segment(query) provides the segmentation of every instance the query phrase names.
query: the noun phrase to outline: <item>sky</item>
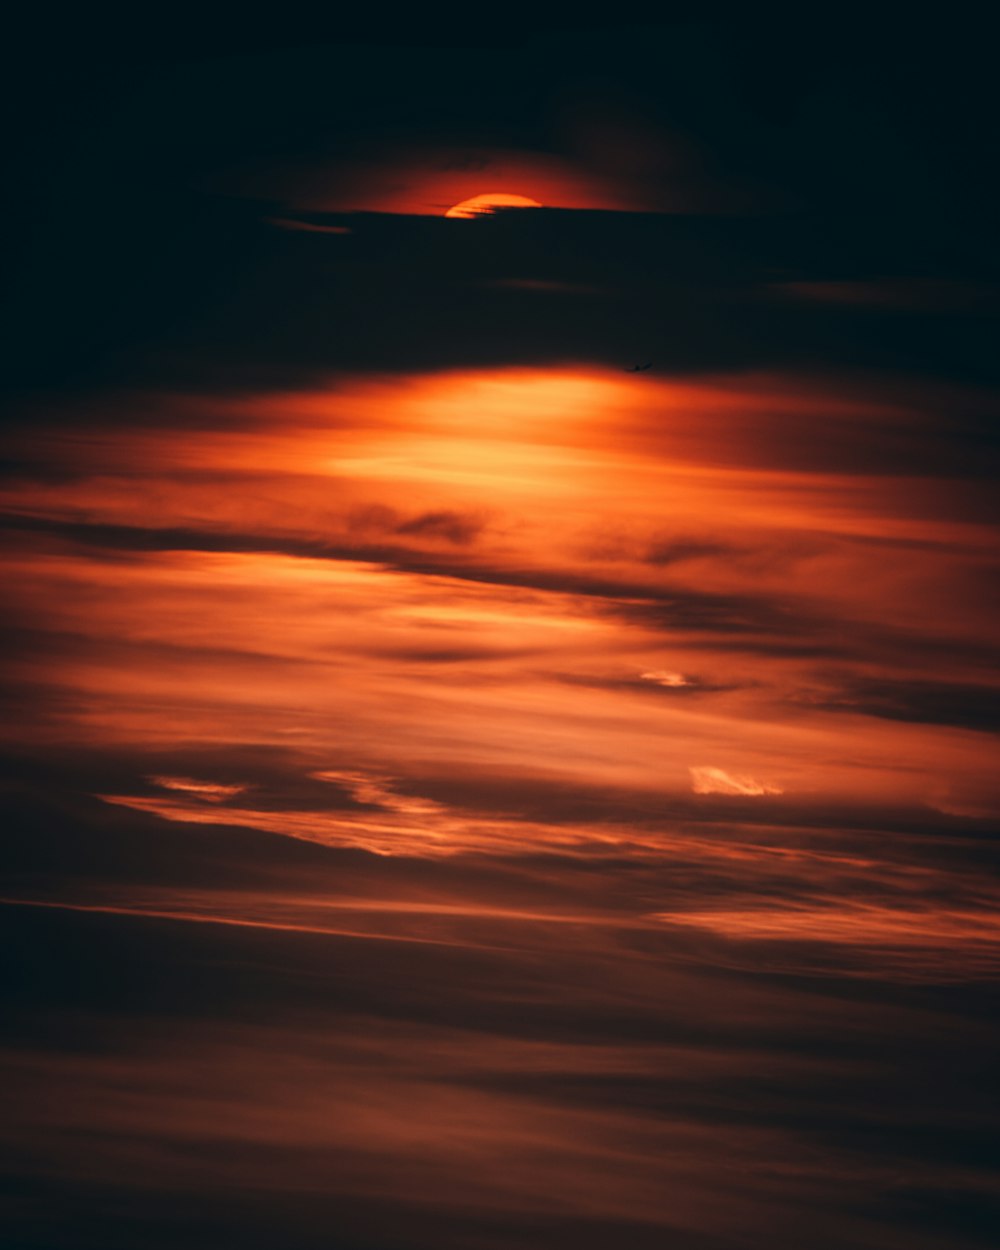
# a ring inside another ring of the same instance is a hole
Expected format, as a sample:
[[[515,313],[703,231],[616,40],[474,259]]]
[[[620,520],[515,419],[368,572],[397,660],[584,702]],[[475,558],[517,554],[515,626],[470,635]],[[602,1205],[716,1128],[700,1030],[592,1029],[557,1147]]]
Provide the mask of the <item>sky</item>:
[[[1000,963],[996,453],[998,265],[989,161],[995,121],[985,29],[851,15],[674,14],[657,21],[415,19],[180,25],[19,28],[10,143],[0,469],[4,976],[3,1226],[16,1250],[330,1250],[560,1250],[572,1248],[975,1250],[996,1230],[996,993]]]

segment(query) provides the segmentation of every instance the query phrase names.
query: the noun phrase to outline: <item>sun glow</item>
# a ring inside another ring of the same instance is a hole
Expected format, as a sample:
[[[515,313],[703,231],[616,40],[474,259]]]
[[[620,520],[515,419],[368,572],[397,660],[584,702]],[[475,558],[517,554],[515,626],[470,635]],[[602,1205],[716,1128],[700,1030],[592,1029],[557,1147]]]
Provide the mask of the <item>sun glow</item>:
[[[536,201],[524,196],[506,193],[484,193],[461,201],[446,211],[445,216],[451,218],[472,218],[493,215],[497,208],[539,208],[543,206]]]

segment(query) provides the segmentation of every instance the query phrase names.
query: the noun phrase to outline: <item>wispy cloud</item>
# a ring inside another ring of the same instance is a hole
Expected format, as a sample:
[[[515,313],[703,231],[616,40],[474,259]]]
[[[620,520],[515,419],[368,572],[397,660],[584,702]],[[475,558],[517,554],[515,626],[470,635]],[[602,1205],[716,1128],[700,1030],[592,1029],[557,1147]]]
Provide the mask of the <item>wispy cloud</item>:
[[[643,672],[639,674],[640,680],[648,682],[667,688],[674,689],[687,687],[697,684],[681,673],[660,669],[656,669]]]
[[[247,787],[243,785],[229,785],[216,782],[179,777],[153,775],[148,778],[158,787],[188,794],[197,799],[207,802],[223,802],[245,791]]]
[[[769,795],[784,793],[782,789],[744,774],[732,774],[720,768],[712,766],[692,766],[689,770],[691,775],[692,791],[696,794]]]

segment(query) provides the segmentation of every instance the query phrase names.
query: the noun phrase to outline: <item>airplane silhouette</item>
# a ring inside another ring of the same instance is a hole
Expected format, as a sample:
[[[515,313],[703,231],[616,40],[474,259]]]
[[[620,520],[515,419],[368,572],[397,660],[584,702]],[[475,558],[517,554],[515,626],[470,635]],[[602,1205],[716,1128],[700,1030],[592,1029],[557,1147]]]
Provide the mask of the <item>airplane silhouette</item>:
[[[626,370],[628,372],[639,372],[648,370],[651,366],[652,361],[645,364],[637,364]]]

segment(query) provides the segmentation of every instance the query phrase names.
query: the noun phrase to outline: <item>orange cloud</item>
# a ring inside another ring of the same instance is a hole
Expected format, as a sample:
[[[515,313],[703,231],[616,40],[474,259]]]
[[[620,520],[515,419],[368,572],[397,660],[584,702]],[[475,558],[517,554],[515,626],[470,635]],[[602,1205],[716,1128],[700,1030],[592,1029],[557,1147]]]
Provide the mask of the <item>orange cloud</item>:
[[[733,775],[720,768],[709,766],[692,766],[689,770],[692,782],[692,791],[697,794],[770,795],[784,793],[781,788],[759,781],[747,775]]]
[[[242,785],[229,785],[186,778],[152,775],[148,779],[161,788],[179,791],[206,802],[221,802],[245,791],[247,787]]]
[[[788,451],[807,411],[836,443],[905,436],[926,423],[907,396],[765,375],[680,381],[565,365],[389,379],[343,378],[318,391],[199,400],[178,395],[149,425],[100,424],[45,433],[45,455],[60,475],[6,482],[0,504],[19,537],[2,566],[42,650],[22,644],[21,677],[47,692],[62,733],[104,743],[291,743],[302,753],[302,775],[364,778],[378,821],[239,805],[243,822],[390,851],[560,842],[554,830],[524,832],[425,805],[419,781],[451,770],[578,780],[673,802],[694,794],[915,805],[933,793],[980,794],[990,740],[961,723],[948,700],[982,684],[991,619],[978,589],[995,540],[982,522],[954,515],[923,477],[827,469],[803,443],[800,465]],[[236,796],[163,769],[171,796],[103,789],[186,822]],[[918,696],[930,665],[943,691]],[[56,733],[49,719],[18,733]],[[377,792],[378,777],[404,780]]]

